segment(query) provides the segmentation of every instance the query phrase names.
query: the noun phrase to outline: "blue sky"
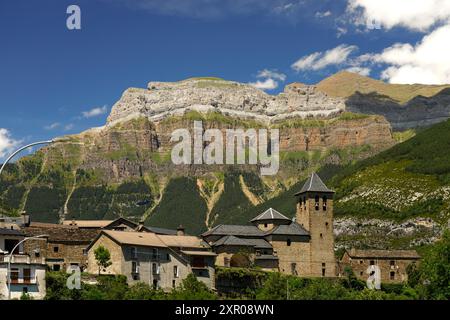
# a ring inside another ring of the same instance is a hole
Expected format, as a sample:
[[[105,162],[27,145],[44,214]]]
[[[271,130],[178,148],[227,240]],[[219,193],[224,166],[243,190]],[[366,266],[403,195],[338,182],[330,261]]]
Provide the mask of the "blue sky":
[[[418,21],[417,14],[425,9],[417,2],[417,10],[397,16],[383,13],[384,7],[377,6],[373,0],[130,0],[53,0],[29,1],[0,1],[0,159],[17,146],[25,143],[83,131],[91,127],[104,125],[111,107],[127,87],[145,87],[149,81],[175,81],[196,76],[215,76],[231,80],[252,83],[276,95],[289,82],[315,83],[339,70],[348,69],[392,82],[421,81],[433,83],[446,82],[447,78],[439,71],[429,73],[429,68],[420,64],[420,49],[429,42],[438,46],[446,31],[450,10],[442,9],[441,0],[430,0],[430,21]],[[68,30],[66,26],[67,6],[77,4],[81,10],[81,30]],[[398,56],[407,57],[399,62]]]

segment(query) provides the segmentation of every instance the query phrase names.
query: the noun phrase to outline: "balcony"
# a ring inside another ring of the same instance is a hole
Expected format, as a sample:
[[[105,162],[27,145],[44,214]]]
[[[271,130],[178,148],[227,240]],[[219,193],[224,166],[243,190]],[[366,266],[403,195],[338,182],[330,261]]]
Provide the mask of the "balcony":
[[[42,257],[36,258],[31,258],[30,256],[23,254],[13,254],[11,258],[11,264],[45,264],[45,258],[40,258]],[[9,255],[1,255],[0,258],[0,263],[9,263],[10,257]]]

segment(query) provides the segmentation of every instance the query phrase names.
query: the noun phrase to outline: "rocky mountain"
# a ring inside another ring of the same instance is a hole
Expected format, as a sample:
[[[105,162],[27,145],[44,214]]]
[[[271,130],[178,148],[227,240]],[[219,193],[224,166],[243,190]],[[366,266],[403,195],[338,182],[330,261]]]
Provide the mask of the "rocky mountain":
[[[16,214],[25,209],[38,221],[57,222],[66,219],[104,219],[124,216],[136,220],[145,219],[147,223],[157,226],[176,227],[181,223],[192,233],[198,233],[220,222],[246,223],[244,212],[287,190],[311,172],[325,165],[343,164],[375,154],[395,144],[390,125],[383,117],[347,113],[342,99],[331,98],[311,86],[289,85],[284,92],[276,96],[269,95],[248,85],[211,78],[196,78],[174,83],[150,83],[148,89],[128,89],[114,106],[105,126],[67,137],[68,141],[52,145],[8,167],[0,185],[0,213]],[[171,163],[170,152],[174,143],[170,143],[171,132],[181,128],[192,130],[194,120],[202,120],[204,129],[275,128],[280,129],[280,170],[276,176],[261,177],[257,166],[241,165],[228,166],[186,165],[178,166]]]
[[[429,126],[440,122],[450,118],[450,85],[437,85],[433,86],[425,85],[408,85],[390,84],[348,72],[341,72],[324,80],[317,84],[317,90],[325,93],[331,97],[341,98],[345,99],[346,110],[357,113],[382,115],[390,122],[394,130],[399,131]]]
[[[293,195],[300,187],[305,177],[316,170],[338,190],[337,217],[336,227],[339,243],[347,245],[360,240],[361,234],[371,232],[381,220],[387,233],[406,223],[415,231],[402,237],[413,239],[423,232],[421,219],[431,218],[420,213],[435,210],[434,194],[447,190],[437,188],[438,178],[429,179],[419,175],[410,181],[409,173],[398,180],[391,190],[382,189],[383,179],[391,176],[403,162],[391,162],[386,158],[380,162],[381,169],[374,188],[369,184],[361,193],[353,194],[354,178],[362,185],[365,171],[351,171],[375,160],[364,160],[389,149],[396,144],[393,136],[388,103],[384,113],[367,103],[367,95],[359,102],[360,110],[350,103],[359,93],[341,97],[326,93],[322,85],[289,84],[280,95],[270,95],[245,84],[214,78],[195,78],[173,83],[150,82],[147,89],[128,88],[113,107],[105,126],[66,137],[66,142],[53,144],[9,166],[0,180],[0,214],[16,214],[26,209],[36,221],[57,222],[67,219],[110,219],[121,216],[155,226],[175,228],[182,223],[190,234],[197,234],[219,223],[245,223],[252,217],[271,206],[288,215],[294,216],[295,202]],[[194,119],[202,121],[203,129],[233,129],[264,128],[280,130],[280,170],[276,176],[261,176],[257,166],[243,165],[173,165],[170,154],[173,144],[170,140],[171,133],[177,129],[186,128],[192,131]],[[387,215],[379,202],[357,202],[361,194],[376,197],[392,197],[392,203],[406,202],[403,206],[386,206]],[[409,192],[410,183],[416,183],[422,179],[434,187],[420,196]],[[431,230],[425,238],[433,239],[443,222],[433,220]],[[436,99],[417,121],[426,121],[430,109],[444,103]],[[392,237],[383,237],[391,242],[399,232],[393,230]],[[415,98],[422,103],[432,98]],[[441,163],[427,162],[437,168]],[[343,176],[350,171],[356,175]],[[405,143],[414,143],[418,137]],[[401,245],[411,244],[405,240]]]

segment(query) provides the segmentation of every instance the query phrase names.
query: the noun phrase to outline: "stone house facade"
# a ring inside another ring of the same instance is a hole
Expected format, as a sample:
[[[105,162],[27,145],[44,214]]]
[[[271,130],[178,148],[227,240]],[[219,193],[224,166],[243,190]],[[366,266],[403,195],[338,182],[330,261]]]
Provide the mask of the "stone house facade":
[[[281,213],[271,208],[262,213],[250,221],[251,225],[219,225],[201,235],[207,241],[218,255],[216,264],[225,267],[237,267],[256,266],[266,270],[278,271],[283,273],[306,277],[336,277],[337,273],[334,250],[333,219],[333,191],[327,188],[318,175],[313,173],[307,180],[302,189],[296,194],[297,204],[295,219],[290,219]]]
[[[339,263],[339,272],[341,275],[345,275],[346,268],[351,268],[356,277],[364,281],[369,277],[369,272],[370,266],[377,266],[380,270],[380,279],[382,283],[401,283],[407,281],[407,266],[411,264],[418,264],[420,261],[420,257],[415,250],[362,250],[353,249],[345,251],[345,252]]]
[[[22,231],[9,228],[7,229],[0,228],[0,299],[8,299],[9,294],[8,285],[8,266],[10,261],[10,273],[11,277],[10,286],[12,299],[19,299],[23,293],[28,293],[33,299],[44,299],[46,292],[45,274],[46,272],[45,258],[37,258],[24,253],[24,245],[19,243],[25,237]]]
[[[182,280],[192,273],[201,281],[205,283],[209,288],[214,289],[215,285],[214,280],[215,276],[214,263],[216,255],[209,250],[209,246],[198,237],[179,235],[160,235],[148,232],[134,232],[103,230],[87,249],[88,257],[88,273],[99,274],[125,275],[129,284],[144,282],[154,287],[169,290],[180,285]],[[112,265],[100,271],[95,258],[95,250],[101,246],[105,247],[110,252]]]

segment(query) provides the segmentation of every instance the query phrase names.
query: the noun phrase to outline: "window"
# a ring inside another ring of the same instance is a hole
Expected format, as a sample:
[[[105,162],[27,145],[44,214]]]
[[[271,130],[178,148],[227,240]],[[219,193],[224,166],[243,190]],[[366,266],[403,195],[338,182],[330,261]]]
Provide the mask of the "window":
[[[58,264],[54,264],[53,267],[53,271],[60,271],[61,266]]]
[[[136,259],[137,257],[137,251],[136,247],[132,247],[130,248],[131,254],[131,258]]]
[[[27,268],[24,268],[23,271],[23,281],[26,285],[27,284],[31,283],[31,269]]]
[[[396,272],[392,271],[390,273],[390,280],[395,280],[395,273]]]
[[[224,257],[224,265],[225,267],[229,267],[230,265],[230,258],[226,257]]]
[[[56,253],[60,252],[59,251],[59,247],[58,246],[54,246],[53,248],[53,252]]]
[[[374,260],[370,260],[370,265],[372,265],[370,266],[375,265],[375,261]]]
[[[136,261],[132,261],[132,273],[134,274],[138,274],[139,272],[139,267],[137,262]]]
[[[395,260],[390,260],[390,266],[395,266]]]
[[[39,249],[38,249],[34,250],[34,252],[35,258],[39,258],[40,257],[40,253]]]
[[[360,274],[360,276],[363,276],[363,271],[361,271]]]
[[[315,197],[315,210],[318,211],[319,209],[319,197],[317,194]]]
[[[287,239],[287,246],[291,246],[291,239]]]
[[[267,228],[268,226],[267,222],[266,224],[265,222],[264,227]]]
[[[153,288],[156,289],[158,288],[158,280],[154,279],[153,282]]]
[[[174,278],[178,278],[179,276],[179,271],[178,266],[174,266],[173,269],[174,274]]]
[[[159,275],[160,271],[159,267],[157,263],[153,263],[152,266],[152,271],[153,275]]]
[[[323,234],[321,232],[320,234],[320,238],[323,238]]]
[[[168,252],[166,255],[166,260],[168,261],[172,260],[170,259],[170,255]]]
[[[326,228],[328,228],[329,224],[327,221],[325,224]]]
[[[86,256],[88,255],[88,253],[87,249],[83,249],[82,252],[83,255]]]
[[[327,209],[327,197],[325,196],[324,195],[322,199],[323,201],[323,211],[326,211]]]
[[[175,288],[176,288],[176,280],[172,280],[172,287]]]
[[[158,258],[158,249],[154,248],[152,250],[152,258],[153,260],[157,260]]]
[[[291,273],[292,275],[296,275],[297,274],[296,267],[296,263],[291,263]]]
[[[359,263],[362,264],[365,262],[362,260],[360,260]]]
[[[12,284],[14,284],[18,283],[19,279],[19,269],[17,268],[11,268],[10,280]]]
[[[4,241],[5,247],[4,251],[11,253],[11,252],[13,249],[19,242],[18,240],[9,239],[5,239]],[[14,254],[18,254],[19,252],[19,247],[18,247],[14,250]]]

